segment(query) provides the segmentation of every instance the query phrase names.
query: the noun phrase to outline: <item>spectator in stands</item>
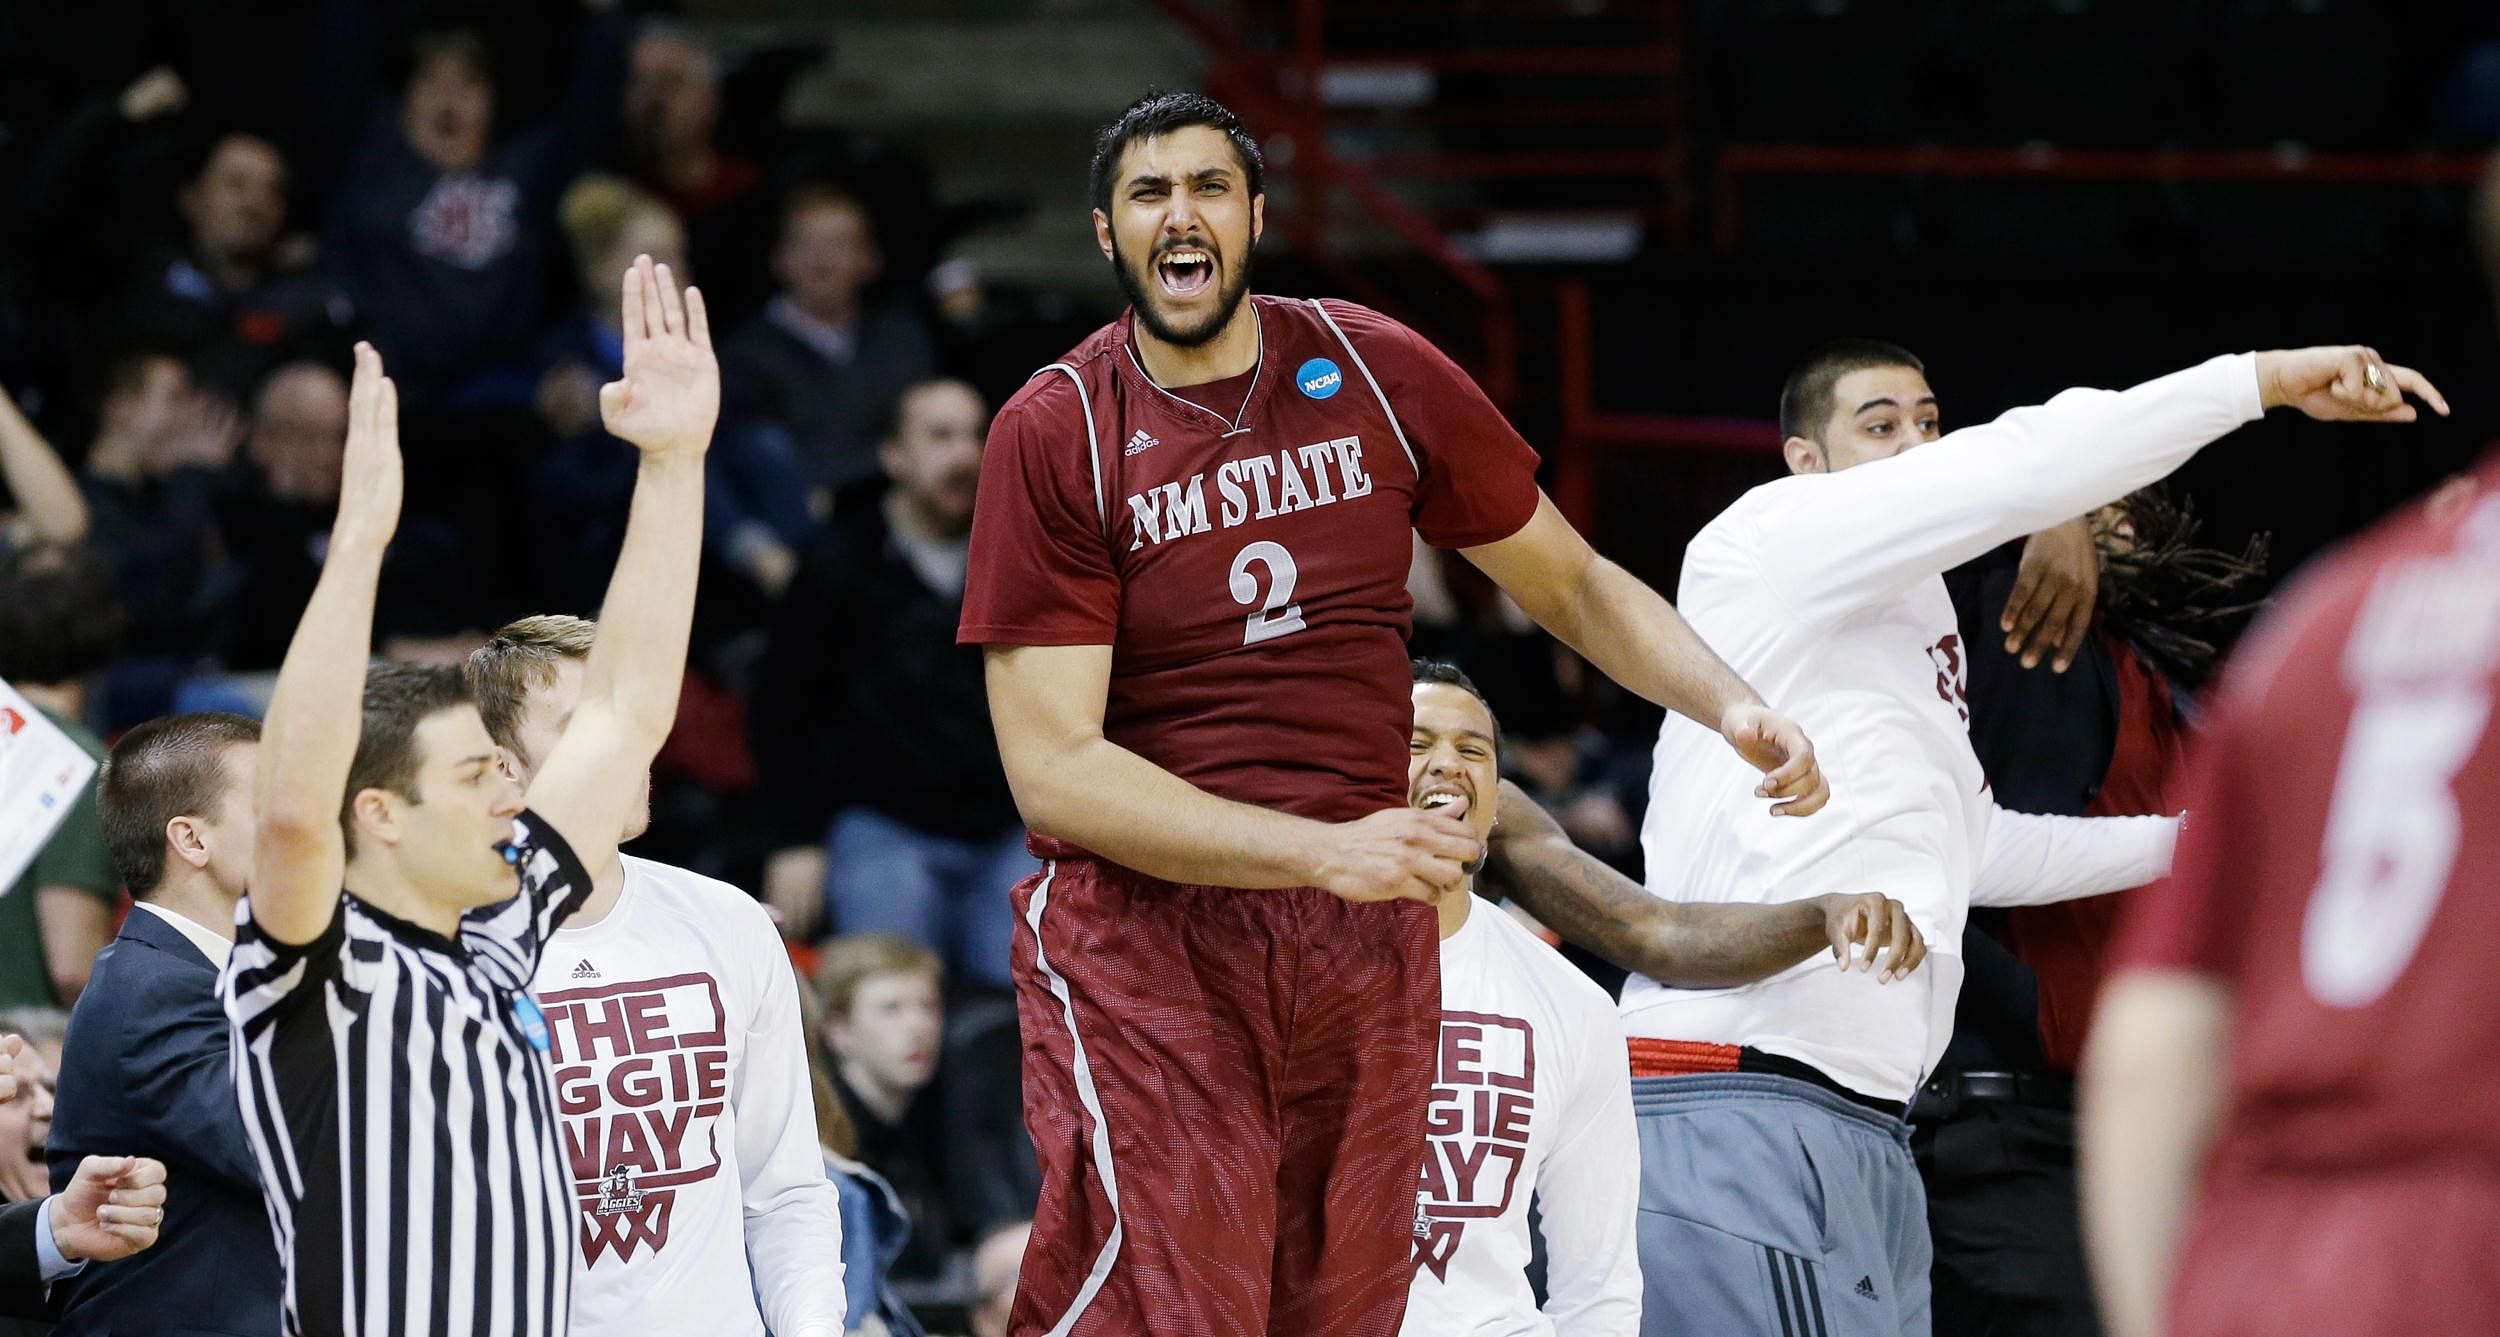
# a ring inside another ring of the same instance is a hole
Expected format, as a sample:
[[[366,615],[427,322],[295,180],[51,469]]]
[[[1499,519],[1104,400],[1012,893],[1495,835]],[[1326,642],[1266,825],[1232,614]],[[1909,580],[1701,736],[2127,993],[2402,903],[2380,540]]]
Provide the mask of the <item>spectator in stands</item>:
[[[971,1315],[971,1337],[1008,1337],[1010,1315],[1022,1258],[1031,1233],[1030,1221],[999,1228],[986,1236],[974,1252],[974,1271],[977,1301]]]
[[[686,33],[665,25],[649,25],[638,34],[632,47],[625,103],[627,145],[638,181],[676,212],[688,230],[687,256],[702,280],[708,307],[717,326],[736,329],[756,311],[770,287],[765,257],[773,243],[771,207],[758,164],[718,148],[716,138],[722,109],[719,66],[712,53]]]
[[[0,1012],[0,1033],[21,1036],[23,1044],[13,1063],[19,1091],[15,1099],[0,1105],[0,1201],[21,1202],[44,1198],[50,1191],[45,1155],[54,1113],[54,1090],[67,1019],[63,1012],[45,1007],[14,1007]]]
[[[904,394],[880,452],[886,483],[846,493],[781,605],[758,679],[752,733],[761,779],[783,847],[767,869],[767,895],[794,936],[807,937],[828,913],[834,932],[895,934],[939,950],[971,983],[1010,989],[1008,957],[1014,921],[1007,890],[1033,867],[990,730],[980,654],[954,643],[987,413],[976,392],[959,381],[932,379]]]
[[[316,582],[336,507],[347,422],[347,384],[337,371],[320,362],[298,361],[280,367],[260,386],[244,448],[251,467],[244,485],[234,493],[224,513],[224,541],[239,570],[222,643],[223,667],[239,672],[274,671]]]
[[[864,935],[831,941],[822,955],[815,986],[825,1019],[819,1037],[829,1056],[829,1077],[856,1133],[859,1160],[882,1176],[892,1187],[914,1229],[892,1264],[889,1275],[899,1280],[927,1282],[944,1277],[957,1244],[945,1188],[950,1165],[932,1085],[938,1065],[943,1018],[941,963],[926,947],[887,935]]]
[[[813,988],[803,978],[798,993],[801,1022],[810,1038],[807,1049],[817,1131],[828,1174],[840,1194],[846,1311],[844,1332],[852,1337],[925,1337],[920,1323],[889,1284],[889,1272],[911,1235],[912,1224],[893,1188],[874,1170],[857,1160],[858,1131],[830,1076],[825,1046],[819,1038],[825,1033],[824,1012]]]
[[[216,517],[219,495],[241,439],[241,423],[231,403],[194,383],[184,362],[169,353],[151,350],[134,353],[113,364],[100,402],[98,431],[88,450],[84,482],[93,522],[92,541],[111,559],[128,621],[131,653],[187,662],[209,651],[230,574]]]
[[[733,337],[723,352],[724,422],[786,432],[813,485],[825,498],[876,473],[879,429],[904,391],[934,373],[933,339],[918,315],[905,303],[872,303],[868,295],[884,264],[868,213],[855,198],[837,189],[816,184],[794,190],[784,202],[772,266],[782,287],[760,316]]]
[[[0,482],[11,505],[0,509],[0,554],[26,542],[73,543],[85,538],[90,524],[89,511],[76,479],[46,438],[28,420],[13,397],[0,390]]]
[[[408,79],[396,104],[377,118],[331,202],[324,228],[323,260],[368,318],[372,341],[386,355],[403,398],[415,405],[502,407],[528,403],[527,355],[538,324],[549,263],[546,242],[559,191],[612,136],[622,62],[614,29],[595,22],[587,30],[565,116],[497,139],[498,102],[488,44],[475,30],[432,31],[415,39]]]
[[[535,401],[538,416],[556,443],[529,472],[533,522],[529,528],[528,567],[540,606],[594,613],[620,548],[635,477],[636,455],[605,432],[598,409],[599,386],[622,375],[623,338],[614,281],[644,253],[686,278],[683,229],[673,212],[654,197],[618,178],[596,175],[583,177],[565,191],[558,215],[574,259],[583,299],[573,314],[554,327],[540,343]]]
[[[188,350],[203,378],[239,401],[281,361],[314,350],[345,345],[354,310],[344,293],[309,273],[313,250],[309,238],[285,236],[287,165],[276,145],[256,135],[235,131],[209,139],[194,171],[175,193],[184,233],[178,245],[157,250],[140,266],[123,323],[125,337]]]
[[[54,1295],[72,1332],[156,1331],[174,1314],[185,1331],[245,1333],[280,1331],[282,1277],[229,1060],[229,1027],[216,984],[231,948],[237,904],[249,883],[253,857],[253,787],[259,725],[238,715],[190,714],[143,723],[117,742],[98,785],[104,825],[114,862],[138,903],[95,966],[93,983],[74,1010],[60,1068],[48,1156],[55,1182],[64,1188],[87,1156],[145,1155],[170,1167],[162,1247],[124,1264],[88,1269],[57,1284]]]
[[[87,680],[112,660],[121,636],[121,617],[109,567],[97,553],[81,547],[46,546],[21,549],[0,560],[0,681],[6,681],[90,755],[100,760],[105,748],[81,721],[87,706]],[[89,978],[95,954],[109,942],[120,886],[106,850],[94,788],[90,784],[16,883],[0,895],[0,1006],[62,1006],[75,1000]]]

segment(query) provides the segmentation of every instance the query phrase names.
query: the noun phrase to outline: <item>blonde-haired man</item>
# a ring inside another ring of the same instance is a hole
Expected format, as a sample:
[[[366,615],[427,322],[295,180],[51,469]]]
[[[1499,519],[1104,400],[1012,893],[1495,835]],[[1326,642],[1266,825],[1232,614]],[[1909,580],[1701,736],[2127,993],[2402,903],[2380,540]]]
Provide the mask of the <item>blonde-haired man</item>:
[[[547,1018],[558,1109],[579,1222],[572,1332],[578,1337],[701,1330],[709,1337],[837,1337],[844,1315],[838,1195],[819,1160],[796,989],[778,934],[757,902],[733,886],[681,869],[621,854],[593,874],[593,893],[549,943],[532,985]],[[525,783],[566,732],[598,628],[582,618],[528,617],[505,626],[467,661],[466,674],[486,728],[513,774]],[[648,777],[618,843],[638,837],[649,825]]]

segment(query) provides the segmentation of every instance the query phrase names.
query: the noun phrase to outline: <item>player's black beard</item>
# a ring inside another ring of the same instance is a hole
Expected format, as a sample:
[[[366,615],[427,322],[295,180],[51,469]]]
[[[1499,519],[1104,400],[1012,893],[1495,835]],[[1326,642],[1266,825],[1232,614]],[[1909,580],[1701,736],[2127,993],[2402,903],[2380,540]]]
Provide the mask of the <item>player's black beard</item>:
[[[1248,291],[1251,267],[1246,251],[1237,261],[1227,256],[1229,277],[1219,295],[1219,305],[1204,324],[1186,330],[1163,319],[1154,302],[1161,294],[1154,287],[1154,266],[1150,262],[1142,278],[1115,246],[1112,262],[1119,283],[1140,321],[1155,338],[1174,347],[1195,348],[1208,343],[1226,328]]]

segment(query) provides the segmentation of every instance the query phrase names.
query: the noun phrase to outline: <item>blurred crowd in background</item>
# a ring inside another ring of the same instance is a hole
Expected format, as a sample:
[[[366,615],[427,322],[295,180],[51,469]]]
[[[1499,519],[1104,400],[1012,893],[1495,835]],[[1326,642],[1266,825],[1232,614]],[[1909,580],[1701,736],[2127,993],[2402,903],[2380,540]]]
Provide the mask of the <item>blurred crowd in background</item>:
[[[320,567],[338,486],[350,344],[371,339],[400,386],[409,498],[377,610],[377,654],[452,663],[508,618],[539,611],[593,614],[622,537],[635,458],[600,429],[596,388],[619,370],[615,275],[646,252],[704,289],[720,344],[726,404],[710,463],[704,583],[680,725],[660,761],[648,855],[750,887],[776,911],[815,987],[817,1055],[840,1110],[825,1136],[885,1175],[914,1225],[891,1272],[902,1289],[981,1325],[1036,1189],[1018,1106],[1006,888],[1032,867],[989,733],[978,653],[953,643],[982,441],[990,414],[1023,380],[1115,310],[1109,283],[1095,309],[992,285],[953,245],[988,220],[984,207],[937,199],[927,166],[870,134],[783,118],[784,93],[827,55],[819,43],[723,48],[700,27],[610,3],[422,6],[319,0],[249,6],[10,6],[0,125],[0,675],[94,750],[136,722],[179,709],[258,711]],[[1461,661],[1502,713],[1505,764],[1587,848],[1632,870],[1655,714],[1606,690],[1463,564],[1418,556],[1416,653]],[[0,907],[0,1030],[51,1038],[123,904],[92,810],[75,814]],[[1720,323],[1659,321],[1660,298],[1731,281],[1669,266],[1657,287],[1625,285],[1609,354],[1745,393],[1761,415],[1790,356],[1834,333],[1896,332],[1900,320],[1800,331],[1790,297],[1835,276],[1784,262],[1714,272],[1784,278],[1792,287],[1727,306],[1794,336],[1770,349]],[[1671,551],[1733,488],[1657,489],[1635,474],[1600,498],[1607,531]],[[2048,388],[2097,377],[2113,358],[2042,359],[2039,345],[1966,330],[1991,348],[1982,383],[2013,358]],[[2267,336],[2377,339],[2462,392],[2437,354],[2344,328]],[[2463,67],[2456,98],[2500,83],[2490,59]],[[2391,500],[2452,461],[2421,460],[2386,485]],[[1816,115],[1831,124],[1849,90],[1822,83]],[[1899,304],[1913,331],[1948,318]],[[1141,90],[1102,88],[1105,116]]]

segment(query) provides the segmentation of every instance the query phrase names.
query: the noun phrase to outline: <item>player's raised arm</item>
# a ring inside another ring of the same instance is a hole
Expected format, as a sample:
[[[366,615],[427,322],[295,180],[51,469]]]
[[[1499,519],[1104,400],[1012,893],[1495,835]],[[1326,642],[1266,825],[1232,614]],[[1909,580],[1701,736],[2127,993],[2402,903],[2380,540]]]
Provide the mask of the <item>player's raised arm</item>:
[[[1612,679],[1654,703],[1687,716],[1720,733],[1750,763],[1767,774],[1756,796],[1775,800],[1774,813],[1804,817],[1820,809],[1830,796],[1809,741],[1793,722],[1771,708],[1702,641],[1667,600],[1618,565],[1598,555],[1542,493],[1534,515],[1520,531],[1493,543],[1464,549],[1465,556],[1501,586],[1539,624],[1578,651]]]
[[[362,724],[362,701],[376,587],[385,550],[395,531],[401,503],[402,473],[394,388],[372,346],[359,343],[356,352],[338,512],[318,582],[281,666],[263,728],[257,766],[255,864],[249,898],[252,917],[265,935],[284,943],[306,943],[321,935],[336,915],[346,856],[340,814]]]
[[[1927,952],[1922,938],[1901,904],[1877,894],[1824,896],[1773,905],[1673,902],[1651,895],[1627,877],[1576,846],[1553,818],[1510,781],[1500,786],[1498,818],[1481,882],[1519,902],[1541,923],[1568,940],[1627,970],[1682,988],[1734,987],[1766,978],[1825,948],[1847,968],[1854,963],[1887,983],[1915,971]]]
[[[2410,422],[2417,416],[2405,397],[2409,391],[2444,414],[2446,403],[2418,372],[2381,361],[2373,350],[2352,345],[2226,356],[2119,391],[2076,389],[1883,460],[1782,483],[1746,516],[1754,530],[1748,556],[1785,603],[1809,621],[1834,621],[2011,540],[2065,522],[2167,476],[2204,446],[2275,407],[2289,406],[2323,421]]]
[[[674,723],[686,659],[699,563],[704,487],[704,458],[719,410],[719,374],[701,293],[689,287],[680,295],[670,271],[644,256],[622,282],[624,361],[622,377],[601,389],[602,418],[609,432],[639,449],[640,462],[624,541],[585,668],[580,704],[527,793],[530,805],[560,832],[593,877],[609,866],[653,760]]]
[[[1066,840],[1130,868],[1167,881],[1266,889],[1312,885],[1352,900],[1407,898],[1429,900],[1464,883],[1464,866],[1480,857],[1481,846],[1457,818],[1403,807],[1383,810],[1349,823],[1325,823],[1216,797],[1102,736],[1113,651],[1109,646],[990,646],[985,656],[988,695],[1003,766],[1023,818],[1035,832]]]

